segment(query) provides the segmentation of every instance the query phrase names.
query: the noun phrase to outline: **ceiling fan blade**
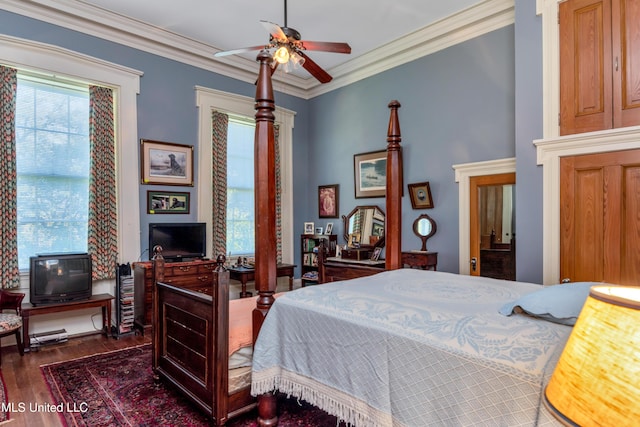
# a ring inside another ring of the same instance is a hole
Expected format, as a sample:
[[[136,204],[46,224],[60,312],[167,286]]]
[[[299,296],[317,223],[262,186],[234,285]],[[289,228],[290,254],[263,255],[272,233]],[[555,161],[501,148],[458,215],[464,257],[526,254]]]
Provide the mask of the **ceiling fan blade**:
[[[351,54],[351,49],[350,45],[346,43],[334,42],[303,41],[300,41],[306,50],[324,51],[326,52]]]
[[[329,82],[333,79],[328,73],[301,51],[296,52],[305,59],[305,60],[302,66],[319,81],[324,84]]]
[[[287,42],[288,38],[280,26],[276,24],[272,23],[268,21],[261,20],[262,25],[265,27],[273,39],[282,42]]]
[[[237,54],[253,51],[257,50],[261,50],[265,48],[265,45],[261,45],[257,46],[250,47],[235,49],[236,50],[223,51],[215,53],[214,56],[219,57]]]

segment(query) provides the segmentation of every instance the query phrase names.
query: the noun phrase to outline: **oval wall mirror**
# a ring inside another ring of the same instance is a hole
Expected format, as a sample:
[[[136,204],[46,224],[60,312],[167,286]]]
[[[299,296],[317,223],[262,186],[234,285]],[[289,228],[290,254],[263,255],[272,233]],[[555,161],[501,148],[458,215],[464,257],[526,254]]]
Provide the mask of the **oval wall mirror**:
[[[413,229],[414,233],[421,239],[422,243],[421,251],[426,253],[427,249],[427,240],[434,235],[437,229],[436,223],[431,217],[426,214],[422,214],[414,221],[413,225]]]

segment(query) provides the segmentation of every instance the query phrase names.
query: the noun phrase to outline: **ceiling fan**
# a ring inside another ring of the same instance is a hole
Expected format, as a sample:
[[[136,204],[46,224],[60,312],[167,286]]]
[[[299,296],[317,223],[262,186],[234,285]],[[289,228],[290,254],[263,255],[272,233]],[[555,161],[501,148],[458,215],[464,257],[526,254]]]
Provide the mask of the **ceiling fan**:
[[[296,30],[287,26],[287,0],[284,0],[284,26],[280,26],[276,24],[266,21],[260,21],[265,28],[269,31],[270,37],[269,44],[218,52],[214,56],[218,57],[265,49],[272,51],[274,60],[272,68],[272,74],[280,63],[285,70],[286,73],[296,67],[301,66],[316,78],[321,83],[326,83],[332,80],[331,76],[315,62],[305,54],[305,51],[320,51],[336,53],[351,54],[351,48],[348,43],[311,41],[301,40],[301,34]]]

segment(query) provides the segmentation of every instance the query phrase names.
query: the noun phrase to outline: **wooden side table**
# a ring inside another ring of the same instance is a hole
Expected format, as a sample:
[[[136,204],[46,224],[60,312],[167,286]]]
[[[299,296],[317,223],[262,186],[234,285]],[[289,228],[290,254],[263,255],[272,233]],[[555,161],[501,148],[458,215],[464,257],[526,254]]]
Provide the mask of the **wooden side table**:
[[[437,259],[438,253],[436,252],[408,251],[404,252],[404,250],[401,255],[401,260],[403,265],[407,265],[411,268],[419,268],[427,270],[430,269],[437,270]]]
[[[84,300],[50,304],[46,304],[34,306],[30,303],[23,303],[22,308],[23,334],[23,340],[25,351],[30,351],[29,320],[31,316],[63,312],[88,308],[101,307],[103,324],[102,331],[108,338],[111,324],[111,304],[114,296],[107,294],[92,295],[89,299]]]
[[[255,268],[241,267],[227,267],[230,274],[230,279],[240,281],[242,286],[240,296],[242,298],[253,296],[251,292],[247,292],[247,282],[255,280]],[[276,268],[277,273],[277,277],[289,277],[289,290],[293,290],[293,283],[294,269],[297,265],[289,264],[278,264]]]

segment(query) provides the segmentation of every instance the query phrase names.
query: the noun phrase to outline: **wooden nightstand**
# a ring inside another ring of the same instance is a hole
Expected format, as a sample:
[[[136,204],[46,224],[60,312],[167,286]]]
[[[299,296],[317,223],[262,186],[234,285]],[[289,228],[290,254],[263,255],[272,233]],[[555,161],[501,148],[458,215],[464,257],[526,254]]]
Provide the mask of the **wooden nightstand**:
[[[432,269],[435,271],[437,270],[437,252],[408,251],[406,252],[402,252],[401,260],[403,265],[407,265],[411,268]]]

